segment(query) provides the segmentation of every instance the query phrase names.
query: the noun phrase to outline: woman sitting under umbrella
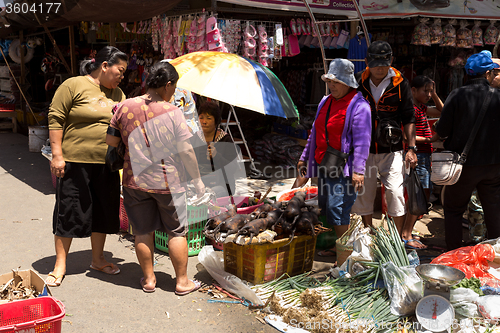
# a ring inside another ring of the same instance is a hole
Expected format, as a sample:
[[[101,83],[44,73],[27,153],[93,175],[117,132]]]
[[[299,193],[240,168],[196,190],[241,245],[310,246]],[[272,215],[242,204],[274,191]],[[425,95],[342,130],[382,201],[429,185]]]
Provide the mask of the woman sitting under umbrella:
[[[227,170],[234,166],[239,168],[238,164],[235,160],[237,156],[235,145],[230,135],[220,128],[221,118],[221,111],[219,107],[215,102],[207,101],[202,104],[198,109],[198,115],[202,130],[194,134],[191,140],[197,158],[201,176],[205,185],[211,188],[216,193],[217,197],[221,197],[234,194],[235,190],[235,173]]]
[[[358,85],[354,76],[354,64],[346,59],[335,59],[330,63],[329,72],[321,77],[327,84],[331,94],[323,98],[319,104],[315,122],[306,146],[298,163],[299,176],[298,183],[306,177],[313,177],[318,176],[318,202],[323,214],[327,216],[327,224],[333,225],[336,233],[339,238],[348,230],[350,219],[350,212],[356,198],[358,190],[363,187],[366,160],[369,154],[371,135],[371,113],[369,104],[356,89]],[[324,173],[326,166],[321,164],[323,160],[333,149],[348,155],[345,167],[338,167],[337,173]],[[334,255],[334,248],[330,250],[317,253],[324,256]]]

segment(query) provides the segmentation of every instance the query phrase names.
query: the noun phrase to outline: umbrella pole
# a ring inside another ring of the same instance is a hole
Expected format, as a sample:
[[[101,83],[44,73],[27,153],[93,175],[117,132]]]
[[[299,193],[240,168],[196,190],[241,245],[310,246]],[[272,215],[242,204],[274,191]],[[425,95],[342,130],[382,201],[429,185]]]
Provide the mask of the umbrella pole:
[[[231,115],[232,113],[235,119],[235,125],[237,125],[244,145],[247,151],[252,170],[257,170],[256,166],[255,165],[245,137],[242,130],[241,126],[235,111],[233,105],[229,104],[231,109],[228,115],[228,119],[226,125],[226,130],[230,135],[234,143],[234,138],[229,128],[230,118],[231,120]],[[235,148],[237,153],[239,152],[236,148],[236,142],[235,144]]]

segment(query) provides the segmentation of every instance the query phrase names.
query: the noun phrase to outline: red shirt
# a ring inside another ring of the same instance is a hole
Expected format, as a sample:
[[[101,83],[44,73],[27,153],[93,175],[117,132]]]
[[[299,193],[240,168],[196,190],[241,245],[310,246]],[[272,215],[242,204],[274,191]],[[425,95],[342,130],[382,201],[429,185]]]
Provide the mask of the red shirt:
[[[328,129],[329,145],[334,148],[340,151],[341,149],[341,138],[344,128],[346,112],[351,101],[358,91],[353,90],[342,98],[338,100],[335,99],[331,96],[327,99],[321,109],[315,122],[316,138],[316,142],[315,159],[318,164],[321,163],[327,148],[327,145],[325,133],[325,121],[327,112],[331,101],[331,108],[327,128]]]
[[[424,103],[419,107],[414,104],[416,123],[416,136],[428,138],[432,138],[432,133],[429,125],[426,112],[427,112],[427,107]],[[417,143],[417,153],[432,153],[433,149],[432,147],[432,143]]]

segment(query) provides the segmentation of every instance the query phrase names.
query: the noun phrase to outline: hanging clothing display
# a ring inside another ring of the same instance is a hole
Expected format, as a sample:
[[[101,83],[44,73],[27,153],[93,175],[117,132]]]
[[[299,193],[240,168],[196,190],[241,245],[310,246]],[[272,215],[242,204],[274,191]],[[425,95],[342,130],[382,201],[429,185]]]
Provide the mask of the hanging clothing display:
[[[368,46],[367,45],[366,38],[362,35],[358,35],[350,40],[349,44],[348,55],[347,54],[348,59],[365,59],[367,51]],[[367,67],[363,61],[353,61],[355,70],[355,73],[362,71]],[[372,37],[370,33],[369,34],[370,42]]]

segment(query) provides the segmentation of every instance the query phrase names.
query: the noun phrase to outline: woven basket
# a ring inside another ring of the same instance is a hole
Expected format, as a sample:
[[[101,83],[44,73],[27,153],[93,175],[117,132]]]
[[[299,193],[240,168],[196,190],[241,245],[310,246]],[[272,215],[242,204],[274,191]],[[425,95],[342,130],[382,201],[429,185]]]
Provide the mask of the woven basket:
[[[338,242],[338,239],[336,242],[336,249],[337,261],[337,265],[340,266],[344,263],[351,254],[353,252],[353,248],[350,246],[346,246]]]

